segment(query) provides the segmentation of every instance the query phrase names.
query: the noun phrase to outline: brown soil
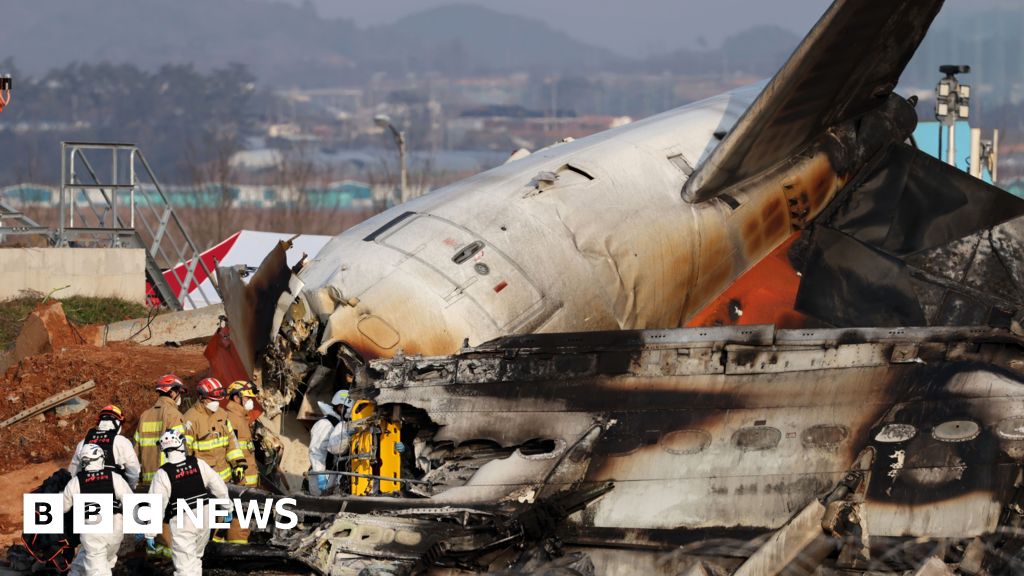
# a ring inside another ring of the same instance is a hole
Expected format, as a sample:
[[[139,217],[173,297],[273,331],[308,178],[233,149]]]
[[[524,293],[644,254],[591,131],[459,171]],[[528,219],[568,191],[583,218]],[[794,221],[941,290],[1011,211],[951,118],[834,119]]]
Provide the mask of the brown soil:
[[[129,343],[116,343],[101,347],[94,344],[97,327],[71,327],[57,302],[37,306],[21,328],[12,360],[17,362],[0,375],[0,422],[53,396],[90,380],[96,383],[95,388],[79,396],[90,403],[84,410],[59,418],[53,409],[0,429],[0,485],[7,495],[0,498],[0,549],[18,541],[21,527],[21,495],[31,491],[60,467],[69,463],[74,448],[95,423],[98,411],[106,404],[117,404],[124,411],[125,419],[122,435],[132,437],[140,414],[154,403],[156,396],[152,386],[161,375],[175,373],[191,386],[210,370],[201,346],[187,346],[178,348],[150,347]]]
[[[20,411],[32,407],[50,396],[93,379],[97,383],[95,388],[81,395],[90,404],[84,411],[59,419],[52,410],[0,430],[0,474],[21,468],[26,465],[54,460],[69,461],[74,447],[92,425],[100,408],[111,403],[121,406],[126,418],[122,433],[130,437],[134,431],[139,415],[155,402],[154,383],[163,374],[174,373],[191,385],[204,376],[209,369],[201,346],[189,346],[178,348],[149,347],[128,343],[117,343],[102,347],[81,344],[62,347],[53,352],[28,357],[9,369],[0,379],[0,421],[8,418]]]
[[[0,550],[5,549],[9,545],[20,542],[22,523],[22,502],[21,495],[32,491],[44,480],[60,467],[67,464],[62,460],[29,465],[20,467],[15,471],[0,475],[0,484],[8,496],[0,498]]]

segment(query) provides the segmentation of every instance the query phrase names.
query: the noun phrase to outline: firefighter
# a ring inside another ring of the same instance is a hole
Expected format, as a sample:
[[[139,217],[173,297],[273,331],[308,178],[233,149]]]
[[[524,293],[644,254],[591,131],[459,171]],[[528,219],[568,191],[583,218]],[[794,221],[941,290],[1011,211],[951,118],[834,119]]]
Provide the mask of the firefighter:
[[[221,477],[203,459],[186,455],[186,437],[176,429],[168,429],[161,437],[159,444],[167,462],[154,474],[149,491],[162,497],[165,523],[170,523],[172,558],[175,576],[198,576],[202,574],[202,558],[210,537],[210,528],[204,525],[210,498],[228,499],[227,487]],[[196,510],[201,504],[204,511],[197,526],[186,512],[180,514],[181,525],[179,528],[178,504],[182,503]],[[155,548],[155,534],[147,534],[146,543],[149,550]]]
[[[75,473],[63,491],[64,513],[71,511],[75,494],[112,494],[114,501],[113,529],[110,533],[80,534],[81,545],[70,569],[71,576],[81,576],[110,575],[117,561],[117,553],[123,538],[122,528],[121,501],[126,494],[132,494],[132,489],[120,474],[116,474],[105,465],[105,451],[97,444],[85,443],[80,446],[76,456],[81,469]]]
[[[245,486],[254,486],[258,485],[259,473],[255,458],[255,446],[249,417],[249,413],[254,409],[256,394],[253,382],[237,381],[229,385],[227,392],[228,402],[225,408],[246,462],[245,475],[240,478],[233,478],[233,483]]]
[[[213,377],[201,380],[197,388],[200,400],[182,416],[185,423],[185,436],[187,444],[194,454],[213,468],[224,481],[229,481],[233,478],[244,478],[247,465],[226,410],[222,410],[220,402],[225,399],[225,390],[219,381]]]
[[[310,431],[309,457],[310,461],[310,470],[313,472],[337,469],[337,458],[347,451],[348,445],[346,412],[351,406],[351,401],[347,390],[339,390],[332,398],[330,405],[320,402],[319,407],[325,416],[314,424]],[[316,496],[330,493],[338,483],[338,475],[309,475],[308,485],[310,494]]]
[[[93,444],[98,446],[104,451],[104,463],[107,468],[119,473],[133,489],[138,485],[140,473],[140,464],[131,441],[120,434],[124,419],[121,409],[115,405],[107,405],[101,409],[97,418],[96,426],[90,429],[83,440],[79,442],[67,470],[74,476],[80,470],[79,453],[84,444]]]
[[[155,405],[142,413],[134,436],[136,452],[141,465],[141,473],[139,488],[143,490],[148,486],[154,474],[166,460],[158,445],[161,434],[168,429],[174,429],[184,433],[182,414],[180,408],[184,387],[183,383],[176,375],[168,374],[158,380],[155,388],[159,396]]]
[[[236,381],[228,386],[227,392],[228,402],[225,409],[236,436],[239,446],[243,453],[246,463],[243,477],[233,476],[232,483],[244,486],[254,487],[258,485],[259,473],[255,458],[255,448],[252,431],[248,415],[255,406],[255,386],[252,382],[242,381]],[[226,542],[232,544],[248,544],[249,530],[241,528],[236,517],[223,539],[215,535],[214,542]]]

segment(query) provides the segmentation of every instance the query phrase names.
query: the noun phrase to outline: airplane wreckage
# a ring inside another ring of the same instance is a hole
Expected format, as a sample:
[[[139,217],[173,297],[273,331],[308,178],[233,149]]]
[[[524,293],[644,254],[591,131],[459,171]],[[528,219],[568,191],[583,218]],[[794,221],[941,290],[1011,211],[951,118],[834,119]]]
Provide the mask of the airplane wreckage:
[[[282,243],[246,283],[239,269],[219,269],[234,350],[261,387],[261,402],[283,448],[272,455],[294,493],[305,468],[294,420],[319,418],[314,402],[346,387],[356,399],[343,495],[298,498],[302,529],[272,534],[244,554],[294,558],[323,574],[490,573],[587,574],[998,574],[1024,571],[1024,339],[1019,321],[1024,302],[1024,201],[923,154],[908,141],[916,123],[915,101],[893,93],[896,82],[942,4],[937,0],[836,0],[774,78],[761,88],[739,90],[604,133],[552,146],[384,212],[334,238],[318,255],[288,270]],[[265,498],[263,490],[246,490],[242,498]]]

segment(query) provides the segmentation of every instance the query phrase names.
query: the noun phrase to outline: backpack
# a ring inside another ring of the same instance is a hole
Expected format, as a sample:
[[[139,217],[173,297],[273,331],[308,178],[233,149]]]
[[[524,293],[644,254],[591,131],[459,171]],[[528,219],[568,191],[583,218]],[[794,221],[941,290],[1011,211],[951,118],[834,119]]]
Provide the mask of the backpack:
[[[69,569],[75,555],[75,550],[81,538],[71,532],[72,520],[72,514],[69,512],[64,515],[65,534],[45,534],[23,533],[22,541],[27,551],[39,562],[50,565],[60,573],[66,573]],[[32,493],[60,494],[73,476],[65,469],[61,468],[44,481]]]

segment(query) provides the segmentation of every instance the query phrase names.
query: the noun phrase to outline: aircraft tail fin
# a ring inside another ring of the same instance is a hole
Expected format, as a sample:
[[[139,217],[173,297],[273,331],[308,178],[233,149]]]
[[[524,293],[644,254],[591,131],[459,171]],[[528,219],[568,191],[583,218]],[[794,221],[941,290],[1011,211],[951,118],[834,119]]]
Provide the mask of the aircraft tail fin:
[[[900,75],[917,48],[944,0],[836,0],[733,128],[686,182],[683,192],[686,201],[699,202],[714,197],[726,187],[756,175],[798,152],[829,127],[857,117],[883,104],[896,85]]]

